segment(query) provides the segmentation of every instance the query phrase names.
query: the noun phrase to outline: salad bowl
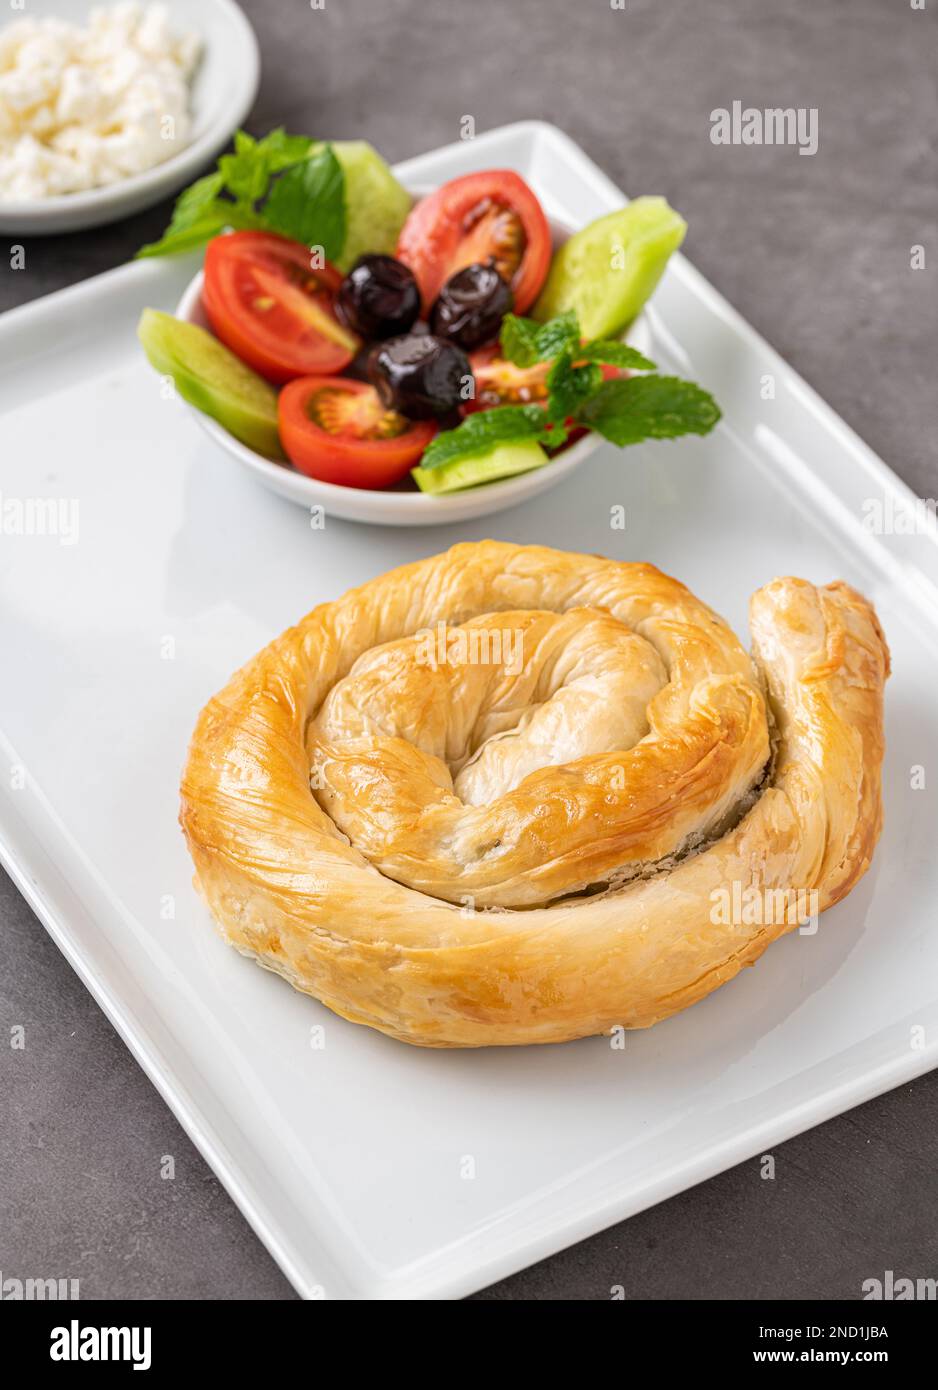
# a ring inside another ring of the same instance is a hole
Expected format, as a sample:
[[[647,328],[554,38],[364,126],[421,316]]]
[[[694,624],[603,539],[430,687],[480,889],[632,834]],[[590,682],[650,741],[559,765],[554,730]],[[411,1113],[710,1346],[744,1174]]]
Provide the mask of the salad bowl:
[[[589,433],[558,453],[547,465],[521,474],[439,497],[419,491],[408,482],[389,489],[362,489],[333,484],[308,477],[288,464],[271,460],[238,440],[214,419],[193,406],[188,407],[210,439],[270,491],[306,508],[322,508],[327,515],[361,523],[400,527],[442,525],[477,518],[509,509],[554,487],[583,464],[605,442],[600,435]],[[175,310],[176,318],[209,330],[210,326],[202,304],[203,271],[199,271],[187,286]],[[625,340],[643,354],[653,357],[653,341],[647,313],[641,312],[630,325]],[[555,248],[568,238],[575,228],[553,220],[551,224]]]

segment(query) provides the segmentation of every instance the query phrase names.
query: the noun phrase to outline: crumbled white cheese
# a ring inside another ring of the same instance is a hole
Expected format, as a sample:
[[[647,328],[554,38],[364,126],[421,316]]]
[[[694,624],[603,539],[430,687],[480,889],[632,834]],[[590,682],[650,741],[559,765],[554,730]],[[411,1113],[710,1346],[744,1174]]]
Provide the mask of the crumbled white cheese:
[[[201,40],[193,33],[173,34],[166,5],[125,2],[92,10],[85,28],[54,18],[23,18],[0,29],[0,200],[27,201],[76,192],[114,183],[160,164],[187,144],[190,138],[189,85],[200,56]]]

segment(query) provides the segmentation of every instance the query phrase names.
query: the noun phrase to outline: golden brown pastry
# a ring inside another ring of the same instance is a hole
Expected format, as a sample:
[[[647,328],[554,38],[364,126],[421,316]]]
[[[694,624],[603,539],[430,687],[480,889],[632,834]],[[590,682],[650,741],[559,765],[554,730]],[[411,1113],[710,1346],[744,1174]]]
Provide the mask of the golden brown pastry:
[[[871,605],[848,586],[778,578],[751,599],[752,658],[720,617],[654,566],[489,541],[466,545],[391,572],[310,613],[245,666],[199,716],[183,780],[181,818],[203,895],[227,940],[340,1014],[412,1043],[446,1047],[551,1042],[654,1023],[704,996],[757,958],[771,941],[842,898],[868,867],[881,825],[882,700],[889,653]]]

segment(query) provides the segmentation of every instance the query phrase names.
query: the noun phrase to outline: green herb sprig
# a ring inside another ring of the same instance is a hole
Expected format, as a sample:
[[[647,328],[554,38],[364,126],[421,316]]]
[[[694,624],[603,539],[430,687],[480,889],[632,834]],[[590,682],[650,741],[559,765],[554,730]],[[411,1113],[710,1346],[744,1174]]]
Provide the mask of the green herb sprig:
[[[340,256],[346,237],[345,175],[331,145],[314,142],[310,137],[290,135],[279,127],[258,141],[240,129],[234,137],[234,152],[220,157],[217,169],[187,188],[177,199],[170,224],[159,241],[143,246],[137,257],[154,257],[194,250],[224,230],[272,230],[310,246],[320,246],[327,261]]]
[[[486,455],[495,445],[534,441],[552,450],[566,442],[571,427],[588,427],[620,447],[652,439],[673,439],[690,433],[704,435],[711,431],[722,416],[713,396],[695,383],[657,373],[655,364],[634,348],[617,340],[597,339],[583,344],[575,311],[567,311],[543,324],[509,314],[504,318],[500,339],[502,352],[509,361],[524,369],[549,361],[546,404],[504,405],[471,414],[454,429],[439,432],[420,460],[423,469],[434,469],[459,459]],[[604,380],[602,364],[649,374]]]

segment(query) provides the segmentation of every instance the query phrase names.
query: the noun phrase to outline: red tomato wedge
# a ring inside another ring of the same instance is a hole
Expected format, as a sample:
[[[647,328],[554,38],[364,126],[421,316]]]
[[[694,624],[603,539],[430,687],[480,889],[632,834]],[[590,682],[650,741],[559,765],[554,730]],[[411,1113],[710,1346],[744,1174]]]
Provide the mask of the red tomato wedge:
[[[352,359],[360,346],[359,341],[334,315],[334,299],[343,278],[329,263],[313,269],[310,248],[270,232],[241,231],[214,237],[206,251],[202,303],[215,335],[250,366],[275,384],[311,374],[340,372]]]
[[[500,348],[496,343],[480,349],[469,356],[475,384],[475,396],[461,407],[463,415],[499,406],[545,402],[548,394],[547,379],[552,363],[538,363],[525,369],[500,356]],[[563,447],[567,447],[588,433],[585,428],[575,427],[572,418],[565,422],[569,433]],[[601,368],[604,381],[629,374],[605,363]]]
[[[547,377],[552,364],[548,362],[538,363],[528,368],[520,367],[500,356],[499,346],[494,344],[480,349],[469,356],[475,384],[475,396],[462,407],[465,414],[507,404],[541,403],[547,396]]]
[[[530,367],[520,367],[500,355],[499,346],[495,344],[479,349],[469,356],[475,384],[475,396],[463,406],[463,414],[507,404],[541,403],[547,398],[547,379],[552,362],[537,363]],[[623,374],[615,367],[603,365],[601,369],[604,380],[609,380]]]
[[[412,421],[383,405],[373,387],[357,380],[328,376],[316,376],[293,380],[281,391],[278,406],[279,430],[283,446],[295,469],[321,481],[357,488],[378,489],[390,486],[408,474],[437,432],[436,421]]]
[[[420,287],[424,312],[428,312],[443,285],[454,274],[472,263],[492,264],[513,289],[515,314],[523,315],[535,300],[547,276],[551,255],[551,235],[547,219],[534,193],[519,175],[509,170],[494,170],[460,177],[445,184],[417,204],[408,217],[398,238],[397,257],[412,269]]]

